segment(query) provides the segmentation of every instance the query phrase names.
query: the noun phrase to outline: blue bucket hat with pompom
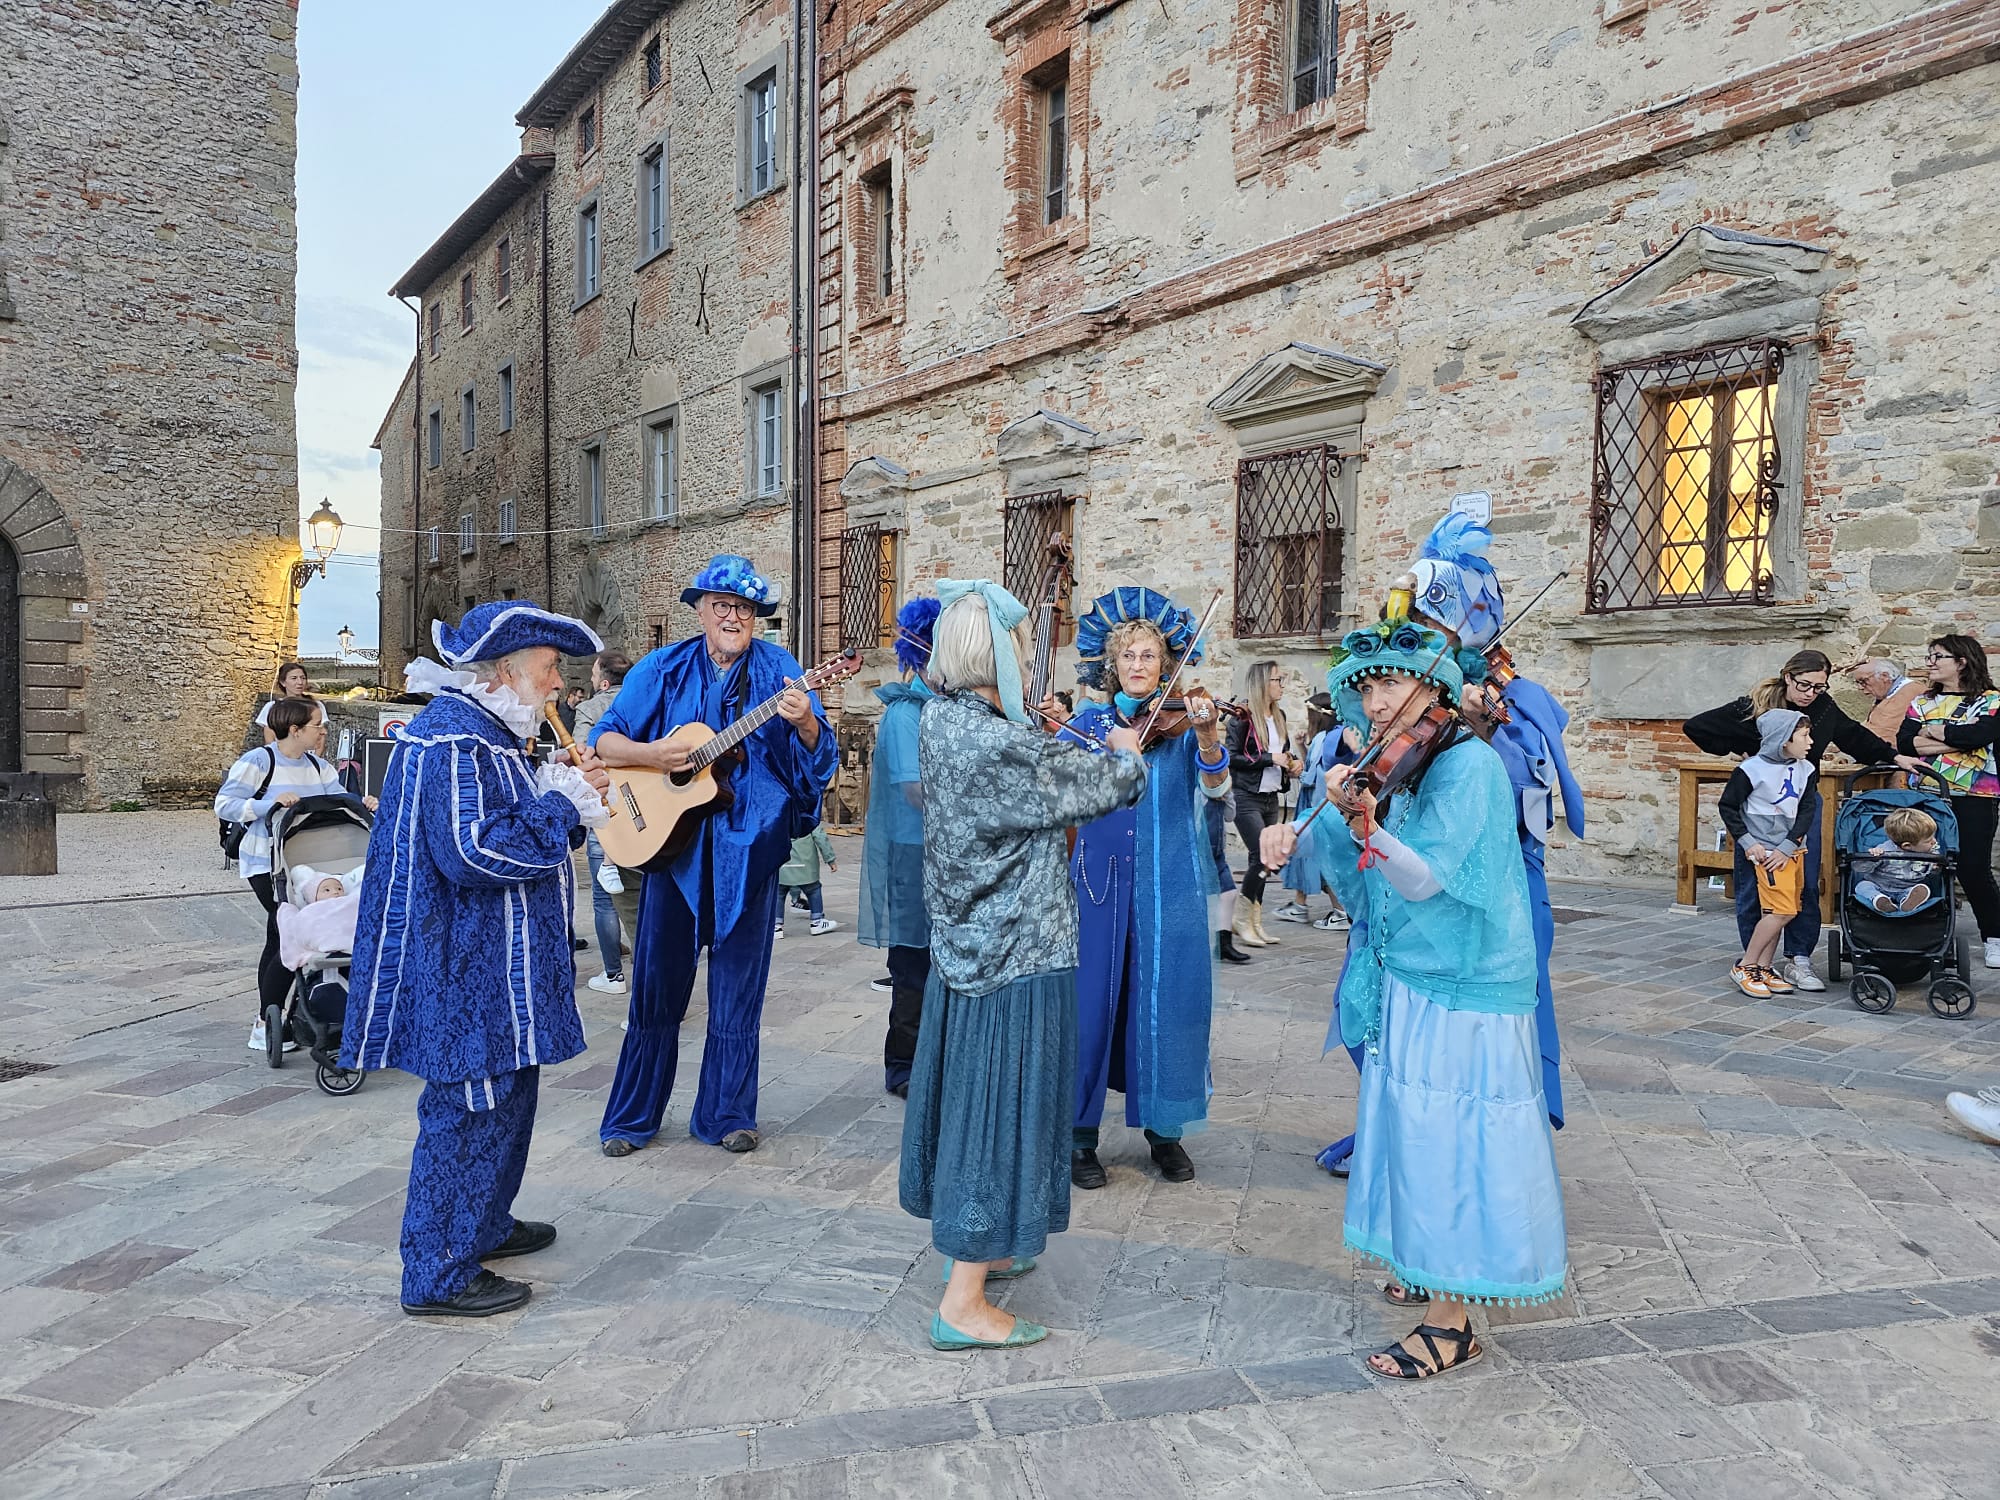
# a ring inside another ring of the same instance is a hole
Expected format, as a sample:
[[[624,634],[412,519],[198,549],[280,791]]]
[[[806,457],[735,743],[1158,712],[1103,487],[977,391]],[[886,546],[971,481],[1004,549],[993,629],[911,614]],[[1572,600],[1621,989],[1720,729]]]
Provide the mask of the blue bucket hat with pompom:
[[[765,577],[748,558],[735,554],[721,554],[716,556],[697,573],[691,584],[680,593],[684,603],[694,607],[704,594],[727,594],[752,602],[757,616],[766,617],[775,613],[779,606],[781,592],[777,583]]]

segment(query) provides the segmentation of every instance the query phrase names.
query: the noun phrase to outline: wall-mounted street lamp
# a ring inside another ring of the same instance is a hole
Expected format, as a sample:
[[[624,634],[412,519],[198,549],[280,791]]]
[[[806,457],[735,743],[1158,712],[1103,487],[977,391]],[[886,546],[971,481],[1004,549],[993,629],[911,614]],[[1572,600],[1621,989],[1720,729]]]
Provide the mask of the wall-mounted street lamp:
[[[324,576],[328,559],[337,548],[343,526],[341,519],[325,498],[305,523],[303,542],[315,555],[312,560],[302,557],[292,565],[290,579],[293,602],[308,581],[315,576]]]

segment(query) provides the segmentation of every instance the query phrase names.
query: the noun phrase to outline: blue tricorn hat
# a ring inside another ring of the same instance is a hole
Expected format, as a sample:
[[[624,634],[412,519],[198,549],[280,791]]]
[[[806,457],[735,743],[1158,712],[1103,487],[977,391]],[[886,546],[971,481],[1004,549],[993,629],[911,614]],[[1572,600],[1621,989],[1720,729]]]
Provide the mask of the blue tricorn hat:
[[[526,600],[500,600],[479,604],[467,610],[455,628],[438,619],[433,625],[433,637],[440,659],[449,666],[463,667],[476,662],[494,660],[519,650],[549,646],[565,656],[588,656],[603,650],[603,640],[588,626],[574,618],[546,611]]]
[[[770,616],[779,608],[779,586],[761,574],[748,558],[735,554],[720,554],[711,559],[697,574],[688,588],[681,592],[683,603],[694,606],[704,594],[729,594],[753,603],[758,616]]]

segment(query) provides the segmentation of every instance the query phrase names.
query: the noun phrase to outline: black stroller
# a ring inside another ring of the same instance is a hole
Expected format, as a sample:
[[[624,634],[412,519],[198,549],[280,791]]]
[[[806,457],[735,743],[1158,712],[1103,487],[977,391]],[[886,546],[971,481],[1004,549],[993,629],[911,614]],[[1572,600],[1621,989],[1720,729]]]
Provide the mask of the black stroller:
[[[1853,784],[1861,775],[1898,768],[1878,765],[1850,774],[1834,826],[1839,892],[1837,930],[1829,935],[1828,975],[1838,981],[1844,961],[1853,967],[1850,990],[1855,1006],[1871,1013],[1886,1013],[1896,1005],[1899,985],[1929,977],[1928,1005],[1939,1017],[1960,1019],[1971,1015],[1977,1003],[1970,981],[1970,941],[1957,927],[1955,878],[1959,847],[1958,825],[1942,778],[1928,769],[1914,774],[1937,784],[1938,792],[1916,787],[1891,787],[1853,794]],[[1928,855],[1899,850],[1892,858],[1897,865],[1927,867],[1922,904],[1885,914],[1857,891],[1891,860],[1875,852],[1891,844],[1883,824],[1890,814],[1905,807],[1921,810],[1936,822],[1937,853]]]
[[[316,1065],[315,1082],[324,1093],[340,1097],[357,1091],[366,1077],[362,1071],[341,1069],[339,1057],[346,1006],[351,953],[331,952],[304,965],[298,972],[286,1007],[267,1006],[265,1014],[267,1057],[271,1068],[282,1067],[286,1037],[308,1051]],[[323,875],[350,875],[365,863],[373,817],[360,800],[348,795],[309,796],[273,815],[273,895],[280,903],[289,899],[291,870],[305,866]]]

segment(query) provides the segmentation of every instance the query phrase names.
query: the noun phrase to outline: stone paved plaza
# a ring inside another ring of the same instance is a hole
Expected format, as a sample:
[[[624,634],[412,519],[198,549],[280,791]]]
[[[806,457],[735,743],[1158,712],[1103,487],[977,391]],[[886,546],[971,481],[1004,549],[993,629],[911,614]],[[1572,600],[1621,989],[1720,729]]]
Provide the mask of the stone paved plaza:
[[[1311,1157],[1352,1119],[1353,1071],[1320,1053],[1342,937],[1286,925],[1284,946],[1225,974],[1215,1022],[1213,1124],[1191,1147],[1200,1178],[1177,1188],[1151,1177],[1136,1133],[1106,1130],[1107,1190],[1077,1197],[1073,1227],[1007,1296],[1056,1331],[1045,1344],[1007,1355],[938,1355],[925,1340],[939,1263],[895,1199],[901,1104],[881,1091],[877,956],[851,941],[858,841],[843,840],[827,900],[841,932],[780,942],[766,1015],[760,1151],[737,1159],[687,1138],[685,1085],[656,1146],[616,1162],[594,1148],[623,1002],[581,991],[595,1046],[548,1074],[522,1212],[560,1225],[556,1247],[507,1268],[536,1284],[529,1308],[482,1323],[412,1321],[397,1310],[397,1235],[417,1086],[383,1074],[346,1100],[321,1096],[299,1058],[277,1073],[244,1049],[261,913],[216,866],[212,821],[198,814],[65,818],[63,878],[0,881],[0,1056],[52,1068],[0,1082],[0,1492],[10,1499],[220,1496],[552,1500],[558,1497],[1251,1497],[1990,1497],[2000,1429],[2000,1152],[1956,1130],[1936,1103],[1946,1088],[2000,1084],[2000,992],[1967,1022],[1933,1018],[1915,992],[1878,1018],[1832,993],[1753,1005],[1725,989],[1732,926],[1720,911],[1671,915],[1666,891],[1559,885],[1558,995],[1565,1026],[1569,1127],[1558,1137],[1575,1279],[1561,1304],[1493,1314],[1485,1362],[1441,1382],[1389,1386],[1363,1374],[1358,1357],[1411,1324],[1340,1247],[1342,1189]],[[691,1081],[702,1022],[698,996],[682,1072]]]

